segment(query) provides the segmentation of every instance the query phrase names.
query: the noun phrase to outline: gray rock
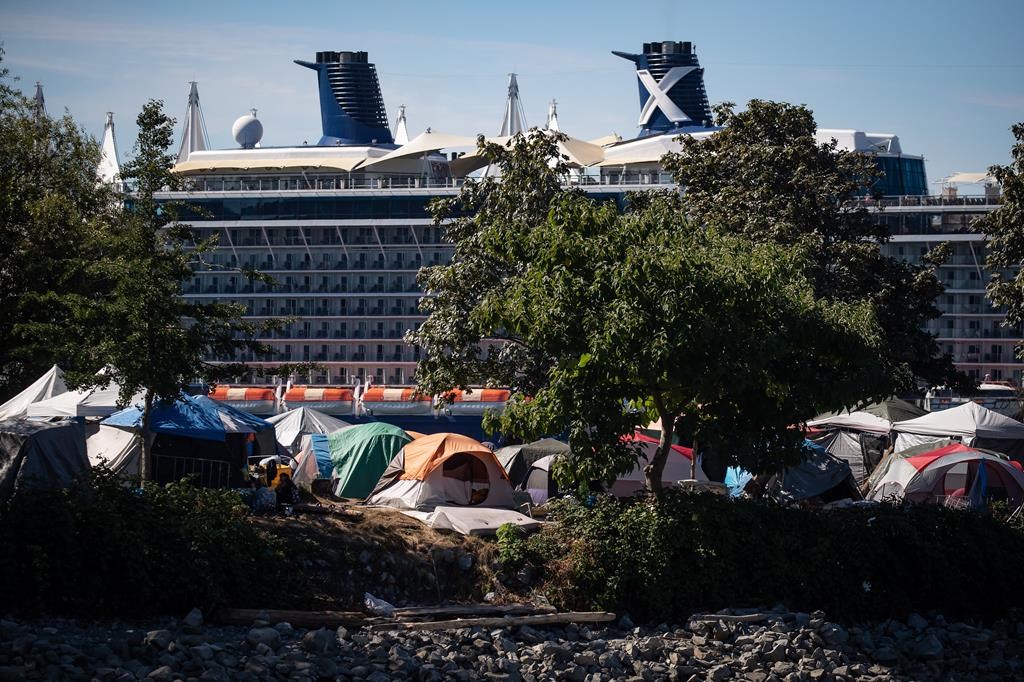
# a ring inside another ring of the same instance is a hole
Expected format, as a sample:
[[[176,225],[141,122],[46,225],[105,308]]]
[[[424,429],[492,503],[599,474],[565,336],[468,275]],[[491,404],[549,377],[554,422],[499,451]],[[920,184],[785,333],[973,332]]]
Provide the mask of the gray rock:
[[[280,646],[281,636],[279,632],[271,627],[254,627],[247,632],[246,641],[255,648],[262,644],[270,648],[275,650]]]
[[[193,608],[185,617],[183,620],[183,624],[188,630],[195,631],[199,629],[203,626],[204,622],[202,611],[198,608]]]
[[[145,635],[144,642],[152,646],[162,650],[166,650],[173,640],[173,634],[168,630],[163,629],[150,631]]]
[[[573,660],[576,665],[584,667],[596,666],[598,663],[598,656],[592,651],[585,651],[575,655]]]
[[[944,652],[944,647],[941,641],[933,634],[928,634],[913,647],[913,655],[917,658],[926,660],[938,658],[942,656]]]
[[[842,627],[833,623],[824,623],[819,630],[820,635],[829,645],[838,645],[845,644],[849,639],[849,633]]]
[[[169,666],[165,665],[155,669],[149,673],[146,677],[157,682],[171,682],[174,678],[174,670]]]
[[[874,660],[882,664],[895,663],[898,659],[898,655],[894,649],[888,646],[882,646],[875,649],[873,656]]]
[[[337,638],[335,634],[328,632],[324,627],[317,630],[307,632],[301,639],[300,646],[307,651],[318,654],[323,654],[332,653],[337,650]]]
[[[718,682],[730,678],[732,675],[732,671],[728,664],[722,664],[713,667],[708,671],[707,680],[714,682]]]

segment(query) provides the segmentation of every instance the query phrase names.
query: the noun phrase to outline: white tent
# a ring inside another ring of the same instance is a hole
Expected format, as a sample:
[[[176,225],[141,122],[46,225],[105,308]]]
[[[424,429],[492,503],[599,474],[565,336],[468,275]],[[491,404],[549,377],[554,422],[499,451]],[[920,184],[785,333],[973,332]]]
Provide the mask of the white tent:
[[[39,401],[45,400],[64,393],[68,390],[63,377],[63,372],[57,365],[53,365],[48,371],[27,388],[0,406],[0,421],[7,419],[12,419],[26,416],[30,405]]]
[[[137,476],[141,452],[141,440],[134,432],[111,426],[97,425],[87,427],[86,447],[89,461],[91,466],[95,467],[102,464],[114,472],[128,477]]]
[[[299,407],[266,419],[275,426],[277,442],[290,451],[299,445],[303,435],[316,434],[328,434],[352,426],[349,423],[313,409],[304,407]]]
[[[48,399],[33,403],[28,408],[27,416],[35,418],[73,417],[104,417],[109,416],[121,409],[118,405],[120,387],[112,381],[107,387],[69,391]],[[130,404],[141,403],[145,396],[140,393],[131,398]]]
[[[807,426],[817,428],[833,428],[881,434],[887,434],[893,429],[893,424],[887,420],[867,412],[856,411],[848,413],[843,413],[813,420],[807,422]]]
[[[457,147],[471,147],[476,145],[476,138],[452,135],[434,131],[428,129],[404,145],[381,157],[373,159],[363,164],[363,169],[380,163],[398,159],[423,156],[432,152],[436,152],[442,149]]]
[[[959,439],[966,445],[994,450],[1018,459],[1024,456],[1024,424],[972,402],[967,402],[957,407],[930,413],[918,418],[894,423],[893,430],[898,434],[894,449],[898,452],[920,444],[945,438]]]

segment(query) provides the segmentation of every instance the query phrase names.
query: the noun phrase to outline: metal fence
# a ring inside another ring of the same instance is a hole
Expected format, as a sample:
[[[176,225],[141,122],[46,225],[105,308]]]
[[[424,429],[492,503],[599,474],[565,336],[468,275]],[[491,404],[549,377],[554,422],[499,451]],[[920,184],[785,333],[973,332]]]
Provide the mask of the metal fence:
[[[225,488],[230,486],[230,464],[224,461],[189,457],[162,455],[153,454],[155,480],[159,483],[165,483],[177,481],[189,476],[197,486],[208,488]]]

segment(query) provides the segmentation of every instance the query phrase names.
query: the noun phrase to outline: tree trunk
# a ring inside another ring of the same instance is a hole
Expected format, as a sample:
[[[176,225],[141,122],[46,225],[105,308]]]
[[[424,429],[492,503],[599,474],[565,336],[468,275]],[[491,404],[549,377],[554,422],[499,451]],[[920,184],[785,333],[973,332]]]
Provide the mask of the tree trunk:
[[[655,400],[662,426],[659,444],[655,455],[644,469],[645,476],[648,488],[659,501],[663,494],[662,477],[673,439],[675,422],[678,415],[674,414],[667,414],[663,407],[659,398],[655,396]]]
[[[153,440],[150,425],[151,412],[153,403],[153,392],[147,389],[144,403],[142,419],[142,430],[141,434],[142,442],[142,451],[139,466],[139,481],[140,487],[152,476],[152,467],[151,456]]]
[[[692,448],[691,469],[690,477],[693,481],[697,479],[698,461],[698,441],[694,439]]]

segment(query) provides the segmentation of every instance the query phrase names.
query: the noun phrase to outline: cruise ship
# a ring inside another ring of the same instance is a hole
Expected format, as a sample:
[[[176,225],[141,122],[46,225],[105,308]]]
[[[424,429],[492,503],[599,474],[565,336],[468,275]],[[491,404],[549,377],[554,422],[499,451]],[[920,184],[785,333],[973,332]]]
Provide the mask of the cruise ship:
[[[313,362],[323,368],[284,387],[264,386],[255,374],[218,388],[217,397],[262,413],[303,404],[362,419],[396,414],[429,419],[476,417],[487,407],[500,408],[509,395],[503,391],[475,391],[459,398],[444,414],[434,411],[430,397],[417,396],[410,383],[421,351],[403,341],[404,334],[422,323],[416,274],[422,266],[449,262],[453,249],[428,214],[427,204],[436,197],[456,195],[466,179],[487,170],[475,151],[475,136],[428,128],[410,136],[403,106],[390,127],[381,84],[368,52],[325,50],[295,64],[314,72],[308,77],[319,93],[322,135],[317,143],[285,147],[261,147],[262,126],[255,110],[233,122],[234,149],[209,149],[197,84],[191,86],[175,172],[187,179],[187,191],[163,193],[160,198],[196,207],[197,211],[181,216],[204,236],[217,235],[220,241],[209,268],[198,271],[183,293],[192,300],[241,302],[251,320],[288,316],[296,321],[263,340],[277,351],[272,360],[250,356],[209,358],[213,361],[243,360],[256,367],[262,363]],[[941,272],[947,290],[937,303],[944,314],[929,326],[960,367],[975,377],[1020,382],[1022,366],[1012,352],[1022,330],[1002,328],[1003,312],[991,308],[985,299],[985,236],[970,231],[971,220],[998,206],[998,186],[977,197],[957,197],[953,178],[938,197],[929,194],[923,156],[903,153],[898,136],[850,129],[820,129],[817,136],[871,156],[885,173],[880,188],[885,197],[872,206],[895,235],[886,247],[892,255],[915,261],[938,241],[953,241],[954,255]],[[678,135],[707,136],[715,132],[701,64],[691,42],[661,41],[643,44],[639,53],[613,52],[630,64],[639,94],[638,135],[626,141],[614,135],[590,141],[569,137],[560,146],[573,169],[568,181],[595,197],[621,200],[626,192],[664,187],[674,181],[659,165],[663,153],[679,149]],[[526,129],[516,76],[510,75],[504,116],[494,139],[502,140]],[[238,273],[243,266],[263,270],[277,281],[274,285],[248,281]],[[545,129],[559,130],[557,110],[552,101]]]

